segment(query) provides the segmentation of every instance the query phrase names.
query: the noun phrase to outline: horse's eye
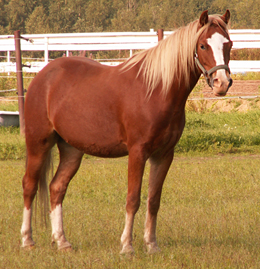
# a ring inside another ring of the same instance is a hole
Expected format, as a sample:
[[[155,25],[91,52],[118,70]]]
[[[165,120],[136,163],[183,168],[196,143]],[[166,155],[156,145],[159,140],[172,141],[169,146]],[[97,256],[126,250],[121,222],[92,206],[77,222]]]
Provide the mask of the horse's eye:
[[[202,44],[201,43],[200,47],[202,50],[206,50],[206,47]]]

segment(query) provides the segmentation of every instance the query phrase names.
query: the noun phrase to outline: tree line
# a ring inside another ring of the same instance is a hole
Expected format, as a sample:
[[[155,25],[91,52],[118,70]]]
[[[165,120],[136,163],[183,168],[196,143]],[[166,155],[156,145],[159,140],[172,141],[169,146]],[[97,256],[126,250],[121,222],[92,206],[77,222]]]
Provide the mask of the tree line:
[[[190,22],[198,18],[203,10],[209,10],[209,14],[223,14],[227,8],[231,11],[231,29],[260,29],[260,0],[250,0],[0,0],[0,35],[11,34],[16,30],[21,30],[21,34],[64,33],[89,32],[109,32],[116,31],[120,32],[129,31],[148,31],[152,28],[156,30],[162,28],[165,30],[173,30]]]

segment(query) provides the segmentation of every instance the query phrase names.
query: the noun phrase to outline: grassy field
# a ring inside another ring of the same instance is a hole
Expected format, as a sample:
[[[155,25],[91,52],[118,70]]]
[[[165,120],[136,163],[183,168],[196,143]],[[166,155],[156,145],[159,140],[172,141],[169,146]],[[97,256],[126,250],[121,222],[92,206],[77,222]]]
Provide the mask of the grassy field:
[[[253,109],[245,113],[234,112],[230,113],[187,113],[187,122],[184,133],[176,149],[175,159],[171,167],[164,186],[161,207],[158,219],[158,242],[162,252],[155,255],[146,254],[143,242],[143,234],[146,205],[149,165],[146,167],[141,195],[142,203],[136,218],[134,230],[134,242],[135,254],[131,259],[120,256],[120,237],[124,226],[125,206],[127,187],[127,158],[111,159],[104,159],[89,157],[84,158],[81,168],[71,183],[64,202],[64,223],[66,235],[73,247],[73,252],[57,252],[56,247],[51,247],[51,233],[50,222],[47,227],[42,224],[39,207],[33,220],[34,239],[37,244],[33,250],[27,251],[20,248],[20,233],[23,205],[21,180],[24,173],[25,159],[24,137],[19,136],[19,128],[0,128],[0,163],[1,177],[0,200],[0,268],[203,268],[260,268],[260,155],[260,111]],[[55,156],[55,165],[59,162]]]
[[[216,154],[236,153],[245,154],[260,154],[260,109],[253,109],[245,113],[240,112],[224,113],[204,113],[188,112],[186,116],[186,125],[182,136],[178,144],[175,149],[176,154],[183,156],[192,156],[205,155],[210,156]],[[17,160],[25,158],[25,149],[24,138],[20,136],[19,128],[8,127],[10,128],[0,128],[0,160]]]
[[[147,193],[148,175],[149,166],[145,172],[142,191],[142,203],[136,218],[134,230],[134,240],[135,254],[131,259],[120,256],[120,236],[123,228],[125,211],[125,201],[127,186],[127,158],[115,159],[100,159],[96,158],[84,159],[80,170],[71,183],[64,204],[64,224],[67,237],[73,245],[73,252],[60,252],[50,245],[51,235],[50,225],[46,228],[42,224],[37,210],[37,220],[33,219],[34,240],[38,243],[32,251],[26,251],[20,248],[20,229],[22,217],[22,193],[21,180],[24,170],[24,161],[0,161],[0,168],[2,172],[0,194],[0,208],[1,212],[0,229],[0,268],[260,268],[260,219],[259,210],[260,178],[259,155],[244,156],[234,155],[225,156],[199,157],[176,157],[167,177],[164,187],[160,212],[158,220],[158,242],[161,248],[161,253],[152,256],[145,253],[143,242],[143,232]]]

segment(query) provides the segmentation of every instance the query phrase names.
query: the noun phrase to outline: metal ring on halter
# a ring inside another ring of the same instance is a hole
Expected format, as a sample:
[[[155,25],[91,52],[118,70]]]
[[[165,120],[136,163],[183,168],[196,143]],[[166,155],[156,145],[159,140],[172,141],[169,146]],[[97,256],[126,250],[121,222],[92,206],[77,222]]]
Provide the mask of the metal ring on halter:
[[[206,70],[200,62],[198,58],[197,49],[195,51],[195,62],[196,64],[202,72],[208,85],[212,88],[213,87],[211,82],[212,78],[211,75],[218,70],[223,69],[225,69],[230,75],[230,67],[229,69],[228,65],[218,65],[212,68],[208,71]]]

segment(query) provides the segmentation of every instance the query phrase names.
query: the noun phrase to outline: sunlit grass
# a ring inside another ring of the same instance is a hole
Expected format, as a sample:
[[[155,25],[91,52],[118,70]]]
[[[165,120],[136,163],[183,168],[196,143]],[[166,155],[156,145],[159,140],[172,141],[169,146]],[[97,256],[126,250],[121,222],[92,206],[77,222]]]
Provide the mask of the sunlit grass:
[[[24,159],[26,155],[25,144],[25,139],[24,137],[20,135],[20,129],[16,127],[0,127],[0,160],[7,160],[12,159],[10,160]]]
[[[260,154],[260,110],[255,109],[245,113],[241,112],[223,113],[204,113],[186,112],[186,125],[182,136],[175,149],[175,154],[183,156],[189,156],[225,154]],[[25,158],[25,141],[19,132],[19,128],[13,127],[0,127],[0,160],[15,159],[21,159]]]
[[[19,101],[1,101],[0,104],[0,111],[19,111],[18,102]]]
[[[73,251],[69,253],[57,252],[56,247],[50,247],[51,233],[50,223],[46,229],[41,221],[39,208],[33,222],[34,238],[38,245],[31,251],[25,251],[20,248],[20,229],[22,218],[23,203],[21,183],[25,168],[25,148],[24,137],[20,136],[19,128],[7,127],[0,127],[0,160],[1,179],[0,198],[0,268],[256,268],[260,267],[260,214],[259,210],[260,192],[260,168],[259,164],[260,144],[260,113],[257,109],[244,113],[239,112],[225,113],[200,113],[188,112],[183,136],[176,148],[175,159],[168,174],[163,191],[157,231],[159,245],[162,251],[158,254],[151,256],[146,254],[143,242],[144,223],[146,207],[149,165],[145,169],[141,198],[142,200],[140,209],[136,216],[134,231],[134,240],[135,254],[130,260],[119,255],[120,247],[120,236],[123,230],[127,189],[127,157],[116,159],[84,158],[80,169],[70,184],[64,203],[64,225],[67,238],[72,243]],[[55,156],[55,167],[58,162],[57,154]]]
[[[231,75],[232,79],[237,80],[260,80],[260,72],[247,72],[245,73],[236,73]]]
[[[246,113],[239,112],[227,113],[204,113],[200,114],[193,112],[187,113],[186,124],[182,137],[176,147],[176,153],[190,153],[194,152],[196,154],[200,153],[205,154],[234,153],[258,153],[260,149],[260,110],[253,110]]]
[[[164,186],[160,211],[158,219],[158,242],[161,249],[161,253],[151,256],[146,254],[143,242],[143,234],[146,206],[149,164],[145,171],[141,197],[142,201],[139,212],[137,213],[134,230],[134,239],[135,255],[130,259],[120,257],[120,236],[123,230],[125,210],[125,201],[127,189],[127,158],[113,159],[103,159],[95,158],[83,160],[82,166],[70,185],[64,203],[64,224],[67,238],[72,243],[73,251],[69,253],[57,252],[56,247],[50,247],[51,235],[50,225],[46,229],[41,223],[38,209],[37,220],[33,219],[34,238],[38,245],[31,251],[25,251],[20,248],[20,229],[22,217],[22,194],[21,181],[24,171],[24,161],[0,161],[0,168],[2,172],[0,195],[0,208],[1,212],[0,231],[0,268],[258,268],[260,264],[260,220],[259,209],[260,179],[259,156],[241,156],[233,157],[229,155],[210,157],[177,157],[172,164]]]

